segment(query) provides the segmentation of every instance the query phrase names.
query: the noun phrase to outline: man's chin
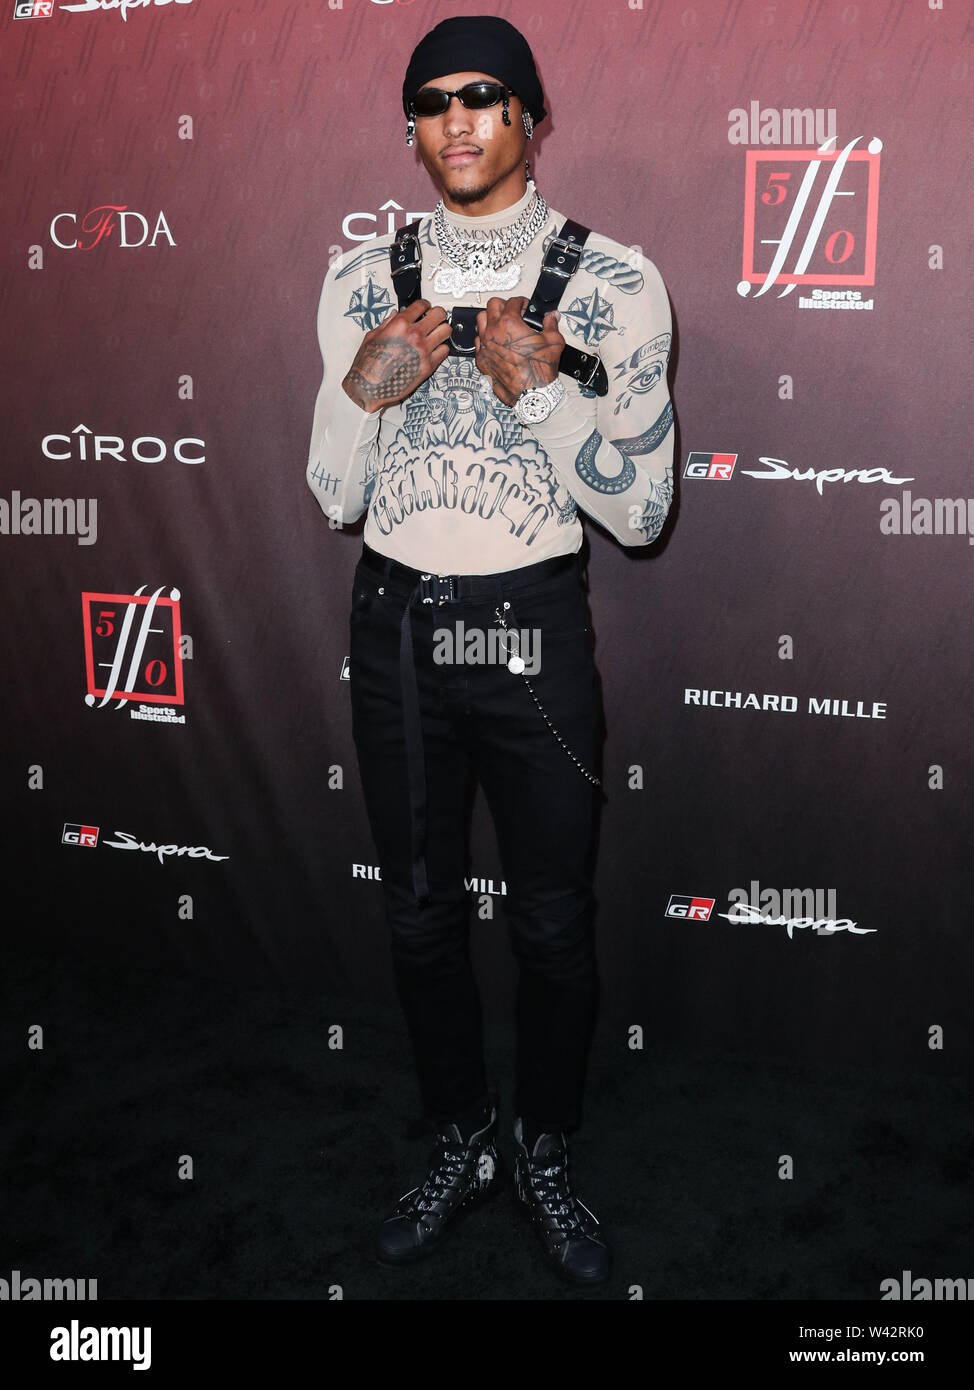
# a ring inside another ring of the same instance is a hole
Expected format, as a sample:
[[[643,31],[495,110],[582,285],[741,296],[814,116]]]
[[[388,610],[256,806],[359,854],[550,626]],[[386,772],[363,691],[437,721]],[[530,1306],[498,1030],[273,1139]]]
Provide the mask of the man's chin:
[[[450,176],[451,171],[447,171],[447,175],[443,181],[443,189],[450,197],[453,202],[462,206],[479,203],[488,196],[493,186],[490,182],[479,181],[475,184],[464,182],[458,179],[455,184]]]

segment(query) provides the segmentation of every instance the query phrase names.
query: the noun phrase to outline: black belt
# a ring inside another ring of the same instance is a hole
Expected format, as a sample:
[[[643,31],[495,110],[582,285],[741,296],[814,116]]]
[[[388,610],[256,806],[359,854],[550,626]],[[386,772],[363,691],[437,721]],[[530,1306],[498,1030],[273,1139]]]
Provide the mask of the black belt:
[[[439,575],[414,569],[376,551],[363,542],[361,563],[381,584],[407,597],[400,626],[400,675],[411,816],[412,874],[417,906],[427,906],[430,900],[425,853],[427,818],[425,764],[410,612],[414,602],[436,607],[474,597],[496,595],[500,601],[504,592],[515,591],[579,565],[578,553],[559,555],[513,570],[491,574],[459,575]]]

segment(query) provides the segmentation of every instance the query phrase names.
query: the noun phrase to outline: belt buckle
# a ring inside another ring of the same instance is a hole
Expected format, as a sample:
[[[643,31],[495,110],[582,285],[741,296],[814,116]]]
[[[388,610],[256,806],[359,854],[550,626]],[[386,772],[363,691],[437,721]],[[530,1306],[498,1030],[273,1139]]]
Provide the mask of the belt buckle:
[[[450,575],[443,575],[421,574],[420,587],[421,600],[424,604],[456,602],[459,596],[456,590],[456,576]]]

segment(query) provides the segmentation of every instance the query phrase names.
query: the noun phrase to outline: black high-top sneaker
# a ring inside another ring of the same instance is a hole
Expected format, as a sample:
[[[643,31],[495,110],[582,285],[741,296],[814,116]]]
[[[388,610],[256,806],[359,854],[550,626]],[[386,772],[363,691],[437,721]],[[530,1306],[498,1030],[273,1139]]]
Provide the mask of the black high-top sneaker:
[[[457,1124],[447,1124],[438,1131],[425,1181],[402,1196],[393,1214],[383,1222],[378,1233],[376,1256],[380,1263],[398,1266],[423,1258],[434,1250],[459,1220],[497,1191],[503,1181],[503,1165],[497,1149],[497,1106],[492,1104],[488,1122],[466,1140]]]
[[[611,1259],[607,1242],[597,1219],[572,1191],[569,1174],[567,1140],[562,1132],[541,1134],[537,1139],[530,1155],[523,1141],[522,1120],[517,1118],[513,1131],[517,1142],[514,1180],[519,1209],[538,1233],[546,1260],[564,1281],[577,1286],[590,1286],[604,1283],[609,1278]]]

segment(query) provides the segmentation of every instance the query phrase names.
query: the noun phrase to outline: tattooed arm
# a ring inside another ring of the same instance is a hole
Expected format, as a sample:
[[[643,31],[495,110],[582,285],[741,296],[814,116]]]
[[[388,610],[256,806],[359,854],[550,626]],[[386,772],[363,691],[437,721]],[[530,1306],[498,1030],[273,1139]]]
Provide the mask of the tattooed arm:
[[[315,404],[306,479],[323,512],[338,526],[356,521],[367,507],[366,489],[370,457],[377,444],[380,421],[378,413],[369,413],[351,399],[341,387],[342,379],[361,342],[361,328],[347,315],[350,299],[358,288],[357,280],[338,278],[347,260],[347,254],[330,265],[324,279],[317,314],[317,335],[324,369]]]
[[[372,251],[347,253],[330,265],[321,291],[316,328],[323,364],[323,376],[316,400],[306,478],[323,511],[338,526],[356,521],[367,509],[374,480],[373,466],[383,408],[406,397],[449,353],[445,341],[450,331],[444,311],[418,299],[405,310],[388,314],[391,302],[385,289],[377,290],[368,269]],[[384,312],[388,316],[379,325],[369,325]]]
[[[574,301],[568,293],[561,303],[561,331],[578,333],[577,344],[591,351],[584,329],[593,323],[598,309],[600,329],[610,326],[597,348],[609,377],[609,392],[602,398],[584,392],[570,377],[559,376],[569,393],[547,419],[530,427],[552,466],[579,506],[626,546],[643,546],[657,539],[668,513],[673,493],[673,412],[665,373],[671,344],[671,317],[666,290],[656,265],[639,255],[635,293],[629,294],[605,284],[592,297],[580,283]]]

